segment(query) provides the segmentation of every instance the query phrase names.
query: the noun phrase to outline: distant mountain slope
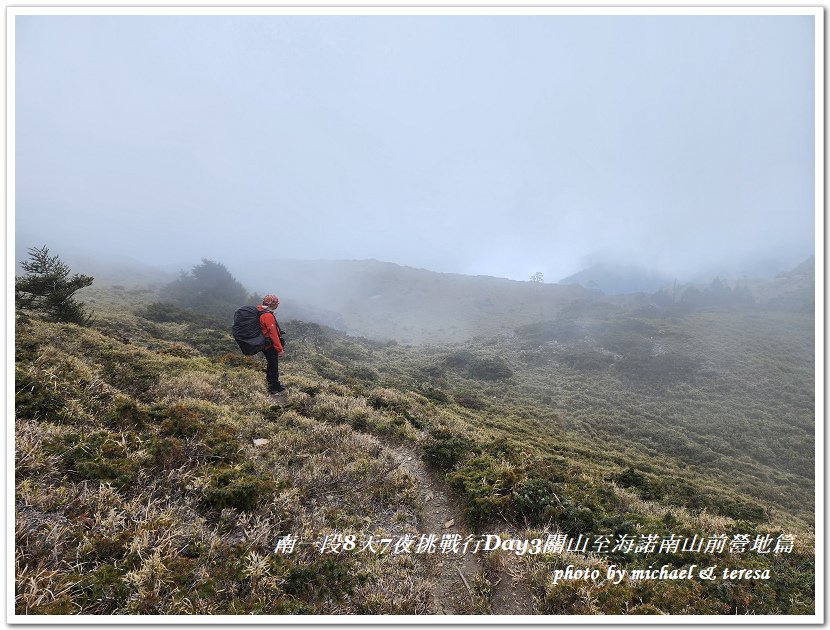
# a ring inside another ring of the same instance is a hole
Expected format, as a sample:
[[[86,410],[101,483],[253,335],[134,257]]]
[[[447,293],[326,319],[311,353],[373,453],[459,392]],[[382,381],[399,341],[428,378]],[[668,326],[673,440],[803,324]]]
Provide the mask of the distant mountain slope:
[[[811,256],[795,267],[770,279],[749,282],[748,286],[759,303],[769,306],[804,312],[812,312],[815,305],[815,257]]]
[[[92,257],[76,254],[63,255],[61,250],[49,248],[50,254],[58,254],[61,258],[73,271],[93,276],[98,284],[140,285],[144,287],[151,287],[158,288],[176,279],[178,275],[131,259],[117,260],[103,260]],[[15,271],[19,276],[24,273],[18,262]],[[18,251],[16,256],[21,259],[26,259],[26,253]]]
[[[640,267],[604,263],[595,265],[560,280],[560,284],[569,285],[580,285],[586,288],[597,290],[609,295],[616,295],[643,292],[650,293],[672,283],[672,278]]]
[[[810,256],[801,263],[791,270],[778,275],[784,277],[814,277],[815,273],[815,256]]]
[[[582,287],[514,281],[486,276],[467,276],[460,274],[440,273],[372,260],[338,261],[271,260],[233,266],[230,271],[244,284],[257,291],[275,291],[281,298],[284,318],[298,317],[297,312],[317,309],[342,315],[343,330],[354,334],[381,339],[392,339],[405,343],[435,343],[466,340],[477,335],[493,334],[522,325],[554,317],[561,307],[577,299],[601,299]]]

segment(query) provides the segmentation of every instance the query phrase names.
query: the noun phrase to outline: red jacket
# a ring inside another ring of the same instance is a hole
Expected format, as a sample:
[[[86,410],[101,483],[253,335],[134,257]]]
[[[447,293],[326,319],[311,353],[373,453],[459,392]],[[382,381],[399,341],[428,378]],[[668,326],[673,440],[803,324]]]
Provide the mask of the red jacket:
[[[276,321],[272,312],[267,312],[259,317],[259,322],[262,333],[266,338],[271,340],[275,349],[279,353],[284,351],[279,338],[279,333]],[[261,304],[256,307],[260,311],[266,310]]]

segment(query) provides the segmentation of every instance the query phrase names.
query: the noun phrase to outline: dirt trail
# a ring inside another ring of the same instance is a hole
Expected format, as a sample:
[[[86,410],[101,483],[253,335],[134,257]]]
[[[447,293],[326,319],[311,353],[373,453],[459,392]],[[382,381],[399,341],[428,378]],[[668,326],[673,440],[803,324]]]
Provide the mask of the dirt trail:
[[[427,565],[432,584],[434,614],[487,614],[502,615],[533,614],[532,596],[521,584],[517,584],[510,572],[509,567],[486,562],[479,554],[436,554],[427,554]],[[386,447],[397,463],[413,477],[417,485],[421,508],[418,515],[420,533],[434,533],[440,537],[444,533],[460,533],[463,539],[471,532],[464,523],[461,511],[451,497],[446,483],[428,469],[416,451],[404,445],[387,445]],[[474,578],[482,574],[490,584],[489,602],[485,589],[476,589]]]

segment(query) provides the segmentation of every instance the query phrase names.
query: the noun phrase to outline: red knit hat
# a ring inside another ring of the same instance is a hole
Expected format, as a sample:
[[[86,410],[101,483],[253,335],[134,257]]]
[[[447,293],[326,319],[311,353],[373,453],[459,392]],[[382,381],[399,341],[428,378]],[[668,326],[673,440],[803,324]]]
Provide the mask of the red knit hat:
[[[268,307],[275,308],[279,305],[279,300],[276,295],[268,294],[262,300],[262,304]]]

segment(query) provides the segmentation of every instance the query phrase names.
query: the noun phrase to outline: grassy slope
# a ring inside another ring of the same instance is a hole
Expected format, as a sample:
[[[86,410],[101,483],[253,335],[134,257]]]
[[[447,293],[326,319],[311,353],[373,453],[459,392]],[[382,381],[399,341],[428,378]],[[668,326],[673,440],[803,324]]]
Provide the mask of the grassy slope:
[[[17,343],[17,551],[19,612],[412,612],[428,610],[429,590],[423,565],[411,557],[385,561],[320,558],[311,548],[282,561],[268,553],[278,533],[314,535],[334,530],[416,533],[413,479],[389,468],[379,440],[402,440],[417,446],[454,489],[471,523],[484,532],[502,528],[524,536],[557,529],[573,532],[795,532],[799,552],[790,557],[759,559],[775,566],[773,583],[702,586],[698,584],[549,585],[549,570],[565,561],[557,556],[525,559],[520,572],[545,613],[692,612],[810,612],[812,608],[812,327],[802,314],[703,312],[654,321],[611,306],[567,309],[557,320],[456,347],[413,348],[350,338],[310,324],[292,323],[284,380],[293,387],[291,410],[274,410],[263,394],[261,364],[239,356],[226,332],[187,324],[151,322],[133,313],[154,298],[151,292],[100,289],[87,295],[100,314],[95,330],[39,323],[19,328]],[[267,449],[253,449],[255,436],[272,439]],[[585,555],[568,561],[596,565],[598,558]]]
[[[758,313],[710,311],[657,320],[610,314],[596,340],[569,342],[559,346],[528,349],[517,358],[518,389],[524,397],[550,403],[565,420],[565,428],[575,428],[601,442],[608,451],[626,454],[627,465],[670,459],[682,476],[707,479],[772,506],[811,525],[813,518],[814,469],[813,432],[813,351],[812,322],[805,316],[783,312]],[[544,366],[523,367],[524,362],[545,362]]]
[[[376,439],[341,422],[323,422],[291,411],[279,412],[264,393],[260,365],[233,355],[205,357],[186,344],[164,340],[187,336],[177,324],[157,325],[127,314],[100,318],[97,330],[35,322],[20,327],[17,339],[16,484],[17,608],[18,613],[148,613],[152,614],[341,613],[400,613],[426,610],[427,589],[417,559],[402,556],[381,561],[365,555],[360,562],[321,555],[308,545],[286,559],[270,553],[277,536],[300,532],[307,542],[335,529],[368,529],[379,534],[416,533],[412,480],[391,468]],[[322,386],[295,373],[286,379],[301,400]],[[350,418],[373,418],[381,426],[382,414],[357,403],[350,410]],[[323,390],[331,397],[346,391],[334,384]],[[271,439],[267,447],[253,448],[252,438]]]

